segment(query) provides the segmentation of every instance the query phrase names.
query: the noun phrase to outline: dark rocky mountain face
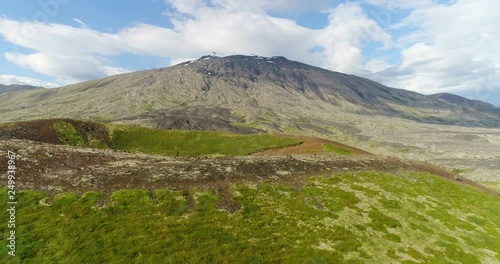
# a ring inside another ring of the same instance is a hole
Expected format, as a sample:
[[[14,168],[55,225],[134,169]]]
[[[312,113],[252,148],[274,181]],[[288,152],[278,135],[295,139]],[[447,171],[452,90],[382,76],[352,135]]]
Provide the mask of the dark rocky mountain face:
[[[41,87],[26,85],[17,85],[19,84],[6,85],[0,84],[0,94],[11,92],[24,91],[29,90],[40,89],[44,89]]]
[[[331,71],[289,60],[283,57],[265,57],[236,55],[225,57],[205,56],[197,60],[189,61],[170,67],[113,76],[104,79],[85,82],[56,89],[34,90],[28,93],[11,93],[0,95],[0,116],[5,120],[57,117],[116,119],[138,117],[149,112],[156,112],[148,118],[156,119],[156,124],[162,124],[168,127],[225,127],[229,132],[233,129],[216,120],[210,125],[201,121],[210,119],[201,114],[204,111],[191,111],[188,115],[189,122],[179,116],[176,122],[158,121],[161,116],[172,117],[172,113],[186,112],[186,109],[203,107],[231,113],[232,117],[224,120],[238,120],[275,131],[290,124],[291,120],[302,120],[298,126],[308,127],[312,124],[321,129],[322,125],[329,126],[335,122],[334,116],[356,115],[397,117],[429,123],[471,126],[500,127],[500,115],[497,108],[485,103],[475,103],[472,108],[465,98],[448,95],[438,95],[428,96],[404,90],[391,88],[363,78]]]

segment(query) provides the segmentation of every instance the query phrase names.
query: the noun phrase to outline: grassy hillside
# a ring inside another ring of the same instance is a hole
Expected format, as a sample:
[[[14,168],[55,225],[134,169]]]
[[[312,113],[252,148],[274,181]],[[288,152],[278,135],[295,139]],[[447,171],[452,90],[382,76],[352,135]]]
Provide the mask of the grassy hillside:
[[[112,143],[115,148],[128,151],[173,156],[197,156],[220,155],[228,156],[245,155],[261,150],[299,144],[301,141],[295,138],[287,138],[271,135],[242,135],[222,132],[200,131],[164,130],[141,127],[121,126],[112,129]]]
[[[351,151],[338,146],[333,145],[329,144],[324,144],[323,147],[323,149],[327,152],[333,153],[339,155],[353,155],[355,154]]]
[[[193,189],[188,192],[165,190],[157,190],[153,193],[141,190],[123,190],[113,193],[105,206],[96,205],[104,198],[99,193],[89,192],[80,196],[70,193],[60,194],[51,200],[43,192],[21,191],[18,196],[18,257],[8,259],[5,246],[0,247],[1,263],[239,263],[476,263],[500,263],[500,198],[488,195],[471,188],[424,173],[402,173],[398,175],[368,172],[352,173],[308,178],[301,183],[301,188],[265,183],[255,185],[242,183],[231,185],[233,201],[242,207],[232,214],[219,208],[221,200],[228,199],[209,189]],[[0,193],[0,202],[5,204],[7,191],[3,189]],[[6,223],[8,214],[0,214],[0,221]],[[7,225],[0,225],[0,232],[5,234]]]
[[[485,181],[479,183],[490,188],[499,192],[500,192],[500,182],[483,182]]]

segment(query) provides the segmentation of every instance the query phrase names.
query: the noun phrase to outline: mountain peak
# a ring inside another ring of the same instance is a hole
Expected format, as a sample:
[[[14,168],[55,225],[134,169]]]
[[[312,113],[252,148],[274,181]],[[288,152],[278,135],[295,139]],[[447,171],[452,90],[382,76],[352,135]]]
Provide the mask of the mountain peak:
[[[256,55],[231,55],[222,57],[213,55],[204,55],[198,59],[183,62],[174,66],[187,66],[196,63],[204,62],[209,63],[239,63],[237,62],[244,63],[258,63],[256,64],[265,63],[282,63],[280,64],[286,63],[290,63],[306,65],[301,63],[289,60],[282,56],[277,56],[267,57]]]
[[[222,57],[206,55],[196,60],[187,61],[173,66],[173,68],[189,68],[204,76],[208,82],[218,79],[232,83],[236,82],[244,87],[251,86],[251,84],[260,81],[265,81],[269,83],[274,83],[284,88],[292,88],[297,90],[295,83],[302,83],[299,90],[305,91],[307,85],[304,85],[304,80],[308,79],[308,72],[312,72],[316,70],[333,73],[313,66],[290,60],[281,56],[277,56],[267,57],[255,55],[233,55]]]

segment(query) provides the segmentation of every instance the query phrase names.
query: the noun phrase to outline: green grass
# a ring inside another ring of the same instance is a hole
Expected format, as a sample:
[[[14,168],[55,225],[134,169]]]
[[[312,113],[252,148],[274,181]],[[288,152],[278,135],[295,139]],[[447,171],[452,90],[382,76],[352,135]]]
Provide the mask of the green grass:
[[[105,149],[109,147],[100,139],[89,134],[88,136],[87,134],[87,146],[92,148]]]
[[[488,182],[482,181],[484,182],[479,182],[483,185],[489,188],[497,191],[500,192],[500,182]]]
[[[58,122],[53,124],[53,128],[56,132],[57,133],[59,138],[64,144],[72,146],[82,147],[86,147],[85,141],[83,136],[80,133],[71,123],[65,122]]]
[[[114,147],[121,150],[171,156],[212,156],[221,155],[226,156],[247,155],[262,150],[300,144],[300,140],[293,138],[287,138],[271,135],[241,135],[221,132],[169,130],[155,129],[140,127],[114,127],[112,133],[112,142]]]
[[[155,102],[148,102],[144,104],[144,110],[148,111],[149,112],[156,110],[155,106]]]
[[[66,145],[74,146],[79,147],[86,147],[104,149],[108,147],[103,141],[89,133],[85,136],[77,130],[73,124],[66,122],[57,122],[52,125],[52,127],[56,132],[60,140]]]
[[[121,190],[113,193],[104,207],[97,204],[104,198],[100,193],[88,192],[80,196],[70,193],[63,193],[49,199],[44,192],[22,191],[18,193],[17,228],[17,256],[12,258],[6,254],[7,247],[0,245],[0,263],[394,263],[500,263],[500,199],[477,190],[424,173],[403,173],[396,175],[383,173],[362,172],[358,173],[312,177],[303,181],[300,189],[278,184],[263,183],[255,185],[241,183],[231,185],[234,201],[243,207],[232,214],[217,208],[219,196],[215,191],[208,189],[193,189],[188,192],[197,202],[192,206],[188,205],[185,192],[163,189],[152,192],[141,190]],[[0,204],[7,202],[7,188],[0,190]],[[1,224],[0,233],[7,234],[7,225]],[[2,212],[0,222],[6,223],[8,215]]]
[[[450,171],[455,174],[460,174],[469,173],[473,171],[473,169],[465,169],[459,168],[455,168]]]
[[[325,151],[339,155],[354,155],[354,153],[349,150],[347,150],[338,146],[333,145],[329,144],[325,144],[324,143],[323,148]]]
[[[89,121],[96,122],[101,122],[106,120],[110,118],[107,118],[103,116],[92,116],[88,118],[91,120]]]
[[[18,125],[18,123],[14,122],[10,122],[6,123],[0,123],[0,128],[8,128],[17,127]]]
[[[397,150],[401,153],[410,153],[411,150],[408,148],[405,148]]]

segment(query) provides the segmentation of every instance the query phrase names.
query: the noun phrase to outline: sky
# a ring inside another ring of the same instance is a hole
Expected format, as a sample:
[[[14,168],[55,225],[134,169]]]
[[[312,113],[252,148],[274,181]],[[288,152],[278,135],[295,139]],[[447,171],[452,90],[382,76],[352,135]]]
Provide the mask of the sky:
[[[500,106],[500,14],[500,1],[496,0],[295,0],[120,0],[36,0],[16,1],[0,0],[0,84],[26,84],[55,87],[122,73],[169,66],[206,55],[226,56],[236,54],[285,57],[327,69],[360,76],[394,87],[429,94],[448,92],[484,101]]]

